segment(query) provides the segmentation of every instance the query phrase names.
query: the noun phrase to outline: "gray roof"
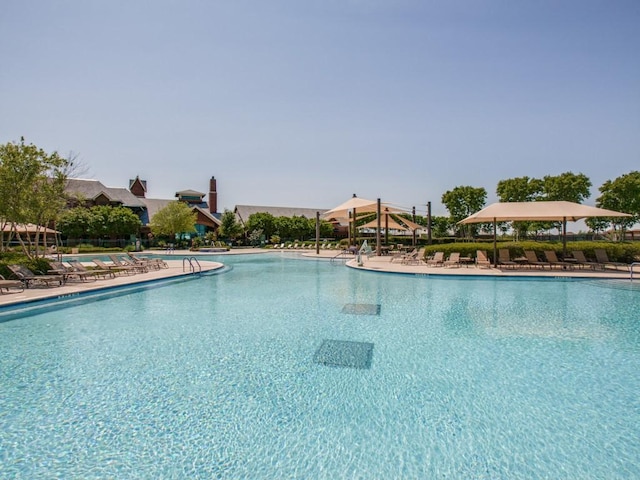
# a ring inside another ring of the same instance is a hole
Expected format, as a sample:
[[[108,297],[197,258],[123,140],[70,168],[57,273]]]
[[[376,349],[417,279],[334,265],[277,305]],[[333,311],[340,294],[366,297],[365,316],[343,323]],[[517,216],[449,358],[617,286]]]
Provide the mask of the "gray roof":
[[[96,180],[78,179],[68,179],[67,183],[66,192],[70,194],[93,200],[103,194],[112,201],[120,203],[126,207],[133,207],[144,208],[145,205],[142,200],[134,195],[128,190],[124,188],[108,187]]]
[[[139,200],[142,200],[146,206],[147,210],[148,220],[149,218],[149,222],[157,212],[162,209],[166,207],[169,203],[178,201],[174,199],[160,199],[142,198]]]
[[[268,213],[276,217],[284,217],[303,216],[310,219],[316,217],[316,212],[320,212],[321,216],[327,209],[302,208],[290,207],[257,206],[244,205],[236,205],[234,212],[241,222],[243,223],[247,221],[250,215],[257,213]]]

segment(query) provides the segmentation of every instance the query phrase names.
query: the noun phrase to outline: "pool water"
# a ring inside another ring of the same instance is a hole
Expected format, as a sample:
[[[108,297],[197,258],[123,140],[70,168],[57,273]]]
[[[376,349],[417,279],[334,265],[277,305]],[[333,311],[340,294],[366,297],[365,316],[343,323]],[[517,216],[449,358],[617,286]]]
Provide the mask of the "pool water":
[[[269,478],[331,479],[450,478],[640,478],[640,291],[606,287],[604,282],[408,276],[357,271],[323,261],[292,259],[280,254],[224,257],[230,272],[0,323],[0,478]]]

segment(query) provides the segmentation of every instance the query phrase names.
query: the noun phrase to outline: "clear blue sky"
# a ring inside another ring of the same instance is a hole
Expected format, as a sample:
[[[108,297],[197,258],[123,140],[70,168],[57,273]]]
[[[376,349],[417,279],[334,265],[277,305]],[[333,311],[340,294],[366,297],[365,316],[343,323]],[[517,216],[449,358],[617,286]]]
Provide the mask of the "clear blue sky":
[[[147,181],[150,198],[172,198],[177,190],[192,189],[207,192],[209,177],[217,177],[220,208],[241,204],[332,208],[355,194],[407,207],[416,206],[421,214],[427,201],[432,201],[434,214],[446,214],[440,203],[442,194],[460,184],[486,188],[491,204],[498,180],[522,176],[539,177],[570,171],[587,175],[593,181],[591,204],[604,181],[640,168],[640,1],[605,0],[474,1],[353,0],[142,0],[3,0],[0,12],[0,142],[17,141],[22,137],[46,150],[77,154],[87,170],[83,176],[124,188],[136,174]]]

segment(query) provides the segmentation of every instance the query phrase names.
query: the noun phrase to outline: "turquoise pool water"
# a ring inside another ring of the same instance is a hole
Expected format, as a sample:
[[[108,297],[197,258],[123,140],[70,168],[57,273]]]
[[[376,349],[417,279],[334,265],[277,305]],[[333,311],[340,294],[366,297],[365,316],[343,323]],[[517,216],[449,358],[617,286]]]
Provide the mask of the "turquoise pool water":
[[[640,478],[640,291],[605,287],[603,282],[536,280],[471,279],[404,276],[356,271],[326,262],[290,259],[276,254],[222,259],[234,268],[229,272],[0,323],[0,478],[308,478],[476,478]]]

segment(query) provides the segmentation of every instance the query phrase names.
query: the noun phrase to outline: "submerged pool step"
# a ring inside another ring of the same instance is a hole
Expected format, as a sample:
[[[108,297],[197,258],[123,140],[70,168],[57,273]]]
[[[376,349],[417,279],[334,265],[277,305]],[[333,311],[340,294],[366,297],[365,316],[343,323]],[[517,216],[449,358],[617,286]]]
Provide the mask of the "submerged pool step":
[[[374,343],[325,339],[314,355],[314,362],[326,366],[341,367],[361,369],[370,369],[372,360]]]

